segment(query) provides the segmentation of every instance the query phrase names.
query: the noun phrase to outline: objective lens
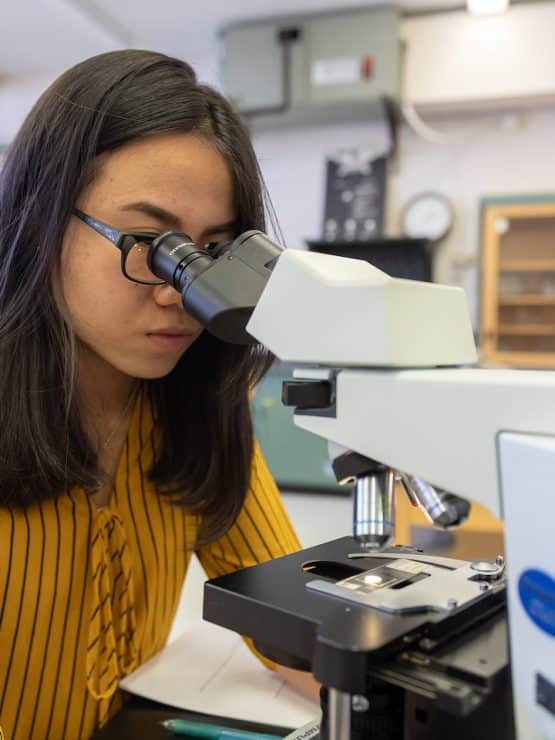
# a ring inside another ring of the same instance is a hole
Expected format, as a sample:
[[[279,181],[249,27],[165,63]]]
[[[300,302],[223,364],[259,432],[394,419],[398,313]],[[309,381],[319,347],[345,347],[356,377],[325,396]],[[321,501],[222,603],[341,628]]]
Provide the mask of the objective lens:
[[[441,528],[448,529],[462,524],[468,518],[470,511],[470,504],[467,500],[449,493],[440,489],[436,489],[428,483],[417,476],[401,473],[401,480],[408,495],[412,502],[416,502],[423,510],[432,524]]]
[[[383,549],[393,540],[395,529],[395,520],[394,493],[395,477],[393,471],[384,467],[382,471],[357,478],[354,500],[354,537],[363,549]]]

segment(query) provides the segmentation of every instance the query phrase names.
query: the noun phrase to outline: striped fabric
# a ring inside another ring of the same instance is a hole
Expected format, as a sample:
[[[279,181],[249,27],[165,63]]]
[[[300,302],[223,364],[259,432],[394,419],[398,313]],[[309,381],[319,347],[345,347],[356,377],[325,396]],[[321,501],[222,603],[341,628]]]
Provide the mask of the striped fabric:
[[[0,721],[6,740],[76,740],[88,737],[121,707],[123,697],[117,686],[120,679],[157,652],[166,643],[191,554],[187,548],[195,539],[199,520],[158,496],[146,476],[161,437],[154,427],[146,393],[141,394],[136,403],[108,507],[98,510],[82,489],[75,488],[62,497],[21,510],[0,507]],[[300,546],[289,521],[275,485],[258,448],[254,457],[250,492],[237,522],[220,540],[196,552],[209,578],[298,550]]]

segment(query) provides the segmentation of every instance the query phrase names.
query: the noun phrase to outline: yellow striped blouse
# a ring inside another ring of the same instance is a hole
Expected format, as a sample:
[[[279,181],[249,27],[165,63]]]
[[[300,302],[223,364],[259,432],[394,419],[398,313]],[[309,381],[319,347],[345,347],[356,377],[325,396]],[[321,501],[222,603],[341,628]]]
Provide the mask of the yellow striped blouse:
[[[145,392],[140,395],[136,403],[108,507],[97,510],[83,490],[75,488],[59,498],[22,509],[0,508],[0,723],[6,740],[75,740],[87,738],[122,706],[118,681],[162,648],[169,634],[198,526],[198,518],[160,497],[147,477],[160,436],[154,426]],[[243,510],[232,528],[217,542],[196,551],[209,578],[298,550],[299,544],[260,451],[255,449],[250,488]]]

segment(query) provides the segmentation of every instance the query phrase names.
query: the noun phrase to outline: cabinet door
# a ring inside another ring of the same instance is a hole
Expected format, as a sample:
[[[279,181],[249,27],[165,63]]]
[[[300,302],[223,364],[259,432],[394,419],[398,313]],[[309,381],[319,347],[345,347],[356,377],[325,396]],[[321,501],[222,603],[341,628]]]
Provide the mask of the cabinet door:
[[[483,224],[481,347],[484,359],[513,366],[547,368],[555,366],[555,203],[507,205],[488,206],[485,210]]]

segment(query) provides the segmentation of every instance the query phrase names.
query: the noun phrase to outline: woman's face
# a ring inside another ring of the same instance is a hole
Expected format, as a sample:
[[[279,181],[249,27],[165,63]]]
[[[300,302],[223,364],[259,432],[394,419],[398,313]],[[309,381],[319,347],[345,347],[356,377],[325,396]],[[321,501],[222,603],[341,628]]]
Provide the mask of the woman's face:
[[[92,364],[136,378],[157,378],[168,374],[201,332],[201,325],[184,311],[179,292],[169,285],[146,286],[129,281],[120,271],[121,253],[115,246],[78,218],[72,216],[63,240],[61,259],[61,285],[73,328],[87,357],[86,366],[92,368]],[[185,232],[199,245],[230,238],[233,234],[234,213],[231,176],[227,163],[212,143],[190,134],[177,133],[153,136],[136,140],[100,157],[98,174],[75,204],[80,210],[122,231],[160,233],[170,230]]]

